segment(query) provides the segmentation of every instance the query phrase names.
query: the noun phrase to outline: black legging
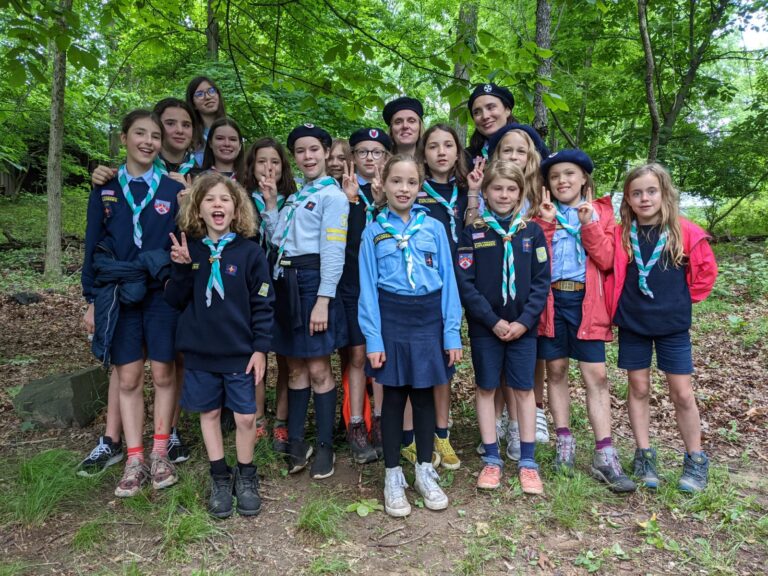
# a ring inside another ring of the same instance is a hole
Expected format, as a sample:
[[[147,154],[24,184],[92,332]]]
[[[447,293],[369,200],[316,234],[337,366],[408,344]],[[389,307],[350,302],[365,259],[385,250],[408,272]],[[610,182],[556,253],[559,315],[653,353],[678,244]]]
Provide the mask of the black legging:
[[[432,388],[414,388],[410,386],[401,386],[395,387],[384,385],[383,390],[383,400],[381,422],[382,438],[385,466],[390,469],[399,465],[403,423],[403,415],[407,399],[410,397],[413,410],[414,433],[417,452],[417,459],[418,463],[431,462],[434,442],[435,420],[435,412],[433,392]]]

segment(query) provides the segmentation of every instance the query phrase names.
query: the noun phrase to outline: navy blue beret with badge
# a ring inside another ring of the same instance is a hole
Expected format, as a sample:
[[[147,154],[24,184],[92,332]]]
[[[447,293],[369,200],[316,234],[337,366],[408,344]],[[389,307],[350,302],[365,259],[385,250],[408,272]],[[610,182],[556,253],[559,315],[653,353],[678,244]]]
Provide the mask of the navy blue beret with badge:
[[[392,151],[392,140],[386,132],[380,129],[374,128],[361,128],[352,133],[352,134],[349,138],[349,145],[353,148],[358,144],[362,142],[369,141],[377,142],[383,145],[387,151]]]
[[[593,162],[589,156],[583,151],[579,149],[564,149],[550,155],[541,161],[541,172],[546,181],[549,170],[553,165],[566,162],[575,164],[582,168],[586,173],[591,174],[593,170],[594,166]]]
[[[398,112],[404,110],[410,110],[416,113],[421,118],[423,118],[424,112],[422,103],[417,99],[405,96],[402,96],[387,103],[384,108],[382,115],[385,122],[388,126],[391,124],[392,117]]]
[[[313,137],[319,140],[327,150],[332,146],[332,139],[329,133],[313,124],[307,123],[294,128],[289,134],[287,140],[287,146],[292,153],[293,153],[295,141],[304,137]]]
[[[550,151],[537,131],[532,126],[514,123],[510,123],[493,134],[488,140],[488,154],[489,158],[493,156],[495,149],[507,133],[512,130],[521,130],[529,135],[533,142],[542,159],[546,158],[550,155]]]
[[[481,96],[493,96],[501,100],[506,107],[513,109],[515,102],[513,95],[507,88],[491,83],[480,84],[475,87],[470,96],[468,102],[468,108],[471,114],[474,101]]]

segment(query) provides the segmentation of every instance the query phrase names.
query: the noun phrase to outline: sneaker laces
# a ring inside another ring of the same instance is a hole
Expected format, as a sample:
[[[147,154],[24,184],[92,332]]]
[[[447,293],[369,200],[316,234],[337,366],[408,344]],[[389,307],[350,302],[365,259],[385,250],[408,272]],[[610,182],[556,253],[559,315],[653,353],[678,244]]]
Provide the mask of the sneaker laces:
[[[88,460],[98,460],[99,457],[104,454],[111,454],[112,450],[111,445],[104,441],[103,437],[99,437],[99,443],[92,450],[89,455]]]
[[[548,426],[545,413],[541,410],[537,410],[536,427],[537,431],[548,431]]]
[[[418,466],[421,471],[421,479],[425,489],[431,494],[436,491],[442,491],[438,484],[439,476],[436,470],[432,467],[431,463],[418,464]]]
[[[284,442],[288,442],[288,432],[287,427],[281,426],[273,428],[273,436],[278,440]]]
[[[573,437],[569,436],[559,435],[557,438],[557,442],[556,447],[558,458],[562,461],[567,461],[571,459],[571,455],[573,451]]]
[[[353,442],[359,447],[365,446],[367,442],[367,434],[364,427],[363,422],[360,423],[352,424],[351,429],[351,434]]]
[[[451,455],[455,456],[455,451],[450,443],[449,438],[442,438],[436,437],[439,452],[447,456],[451,456]]]
[[[519,471],[520,477],[521,475],[521,480],[528,481],[539,481],[538,471],[534,468],[524,467],[520,467]]]
[[[180,438],[177,431],[174,428],[169,436],[168,443],[168,447],[169,451],[172,447],[177,447],[181,446]]]
[[[700,481],[706,481],[706,475],[704,471],[706,467],[704,463],[700,463],[696,461],[693,457],[688,457],[688,465],[686,468],[685,472],[689,475]]]
[[[614,449],[609,449],[605,448],[607,449],[603,449],[603,455],[605,460],[605,464],[611,469],[615,476],[619,477],[624,475],[619,459],[618,454]]]

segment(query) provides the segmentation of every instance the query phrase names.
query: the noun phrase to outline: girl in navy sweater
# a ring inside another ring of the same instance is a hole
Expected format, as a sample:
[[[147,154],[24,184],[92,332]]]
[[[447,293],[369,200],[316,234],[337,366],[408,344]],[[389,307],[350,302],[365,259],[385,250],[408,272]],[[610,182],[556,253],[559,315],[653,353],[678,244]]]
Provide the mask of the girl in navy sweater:
[[[188,410],[200,412],[201,429],[210,464],[212,483],[208,509],[212,515],[222,518],[231,515],[234,494],[240,515],[257,515],[261,508],[257,472],[252,460],[256,437],[256,388],[262,384],[271,337],[274,297],[268,265],[263,250],[249,239],[255,232],[255,212],[243,189],[222,174],[207,174],[196,180],[180,218],[181,239],[172,238],[171,258],[174,264],[171,278],[164,289],[167,301],[182,312],[176,337],[177,347],[185,356],[185,373],[182,406]],[[233,472],[225,462],[220,421],[222,402],[235,413],[237,467]]]
[[[202,166],[203,170],[218,172],[234,180],[242,179],[244,154],[242,133],[238,125],[234,120],[225,117],[214,121],[210,128],[204,150]]]

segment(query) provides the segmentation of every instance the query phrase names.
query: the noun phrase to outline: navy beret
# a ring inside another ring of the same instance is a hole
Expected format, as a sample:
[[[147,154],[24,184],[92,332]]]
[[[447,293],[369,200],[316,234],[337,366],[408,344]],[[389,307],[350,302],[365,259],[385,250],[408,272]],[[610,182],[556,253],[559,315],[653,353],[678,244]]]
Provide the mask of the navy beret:
[[[404,110],[410,110],[416,113],[422,119],[424,114],[422,102],[414,98],[404,96],[395,99],[387,103],[384,108],[382,115],[385,122],[388,126],[391,124],[392,117],[398,112]]]
[[[510,123],[493,134],[488,140],[488,154],[489,158],[493,156],[494,151],[505,135],[512,130],[520,130],[528,134],[533,142],[542,159],[546,158],[550,155],[550,151],[537,131],[532,126],[514,123]]]
[[[392,142],[388,134],[383,130],[375,128],[362,128],[352,133],[352,134],[349,138],[349,146],[354,147],[359,143],[367,141],[372,141],[381,143],[387,151],[391,151],[392,147]]]
[[[288,136],[287,141],[287,145],[290,151],[293,152],[295,142],[300,138],[307,137],[313,137],[318,139],[322,143],[325,148],[330,148],[332,143],[332,139],[329,133],[313,124],[308,123],[299,126],[293,129]]]
[[[513,95],[508,89],[489,82],[488,84],[480,84],[476,85],[469,98],[468,103],[468,108],[471,114],[474,101],[481,96],[494,96],[501,100],[506,107],[513,109],[515,102]]]
[[[594,166],[593,162],[589,156],[583,151],[579,149],[564,149],[550,155],[541,161],[541,170],[543,175],[546,180],[550,168],[555,164],[568,162],[580,166],[586,173],[591,174],[593,170]]]

